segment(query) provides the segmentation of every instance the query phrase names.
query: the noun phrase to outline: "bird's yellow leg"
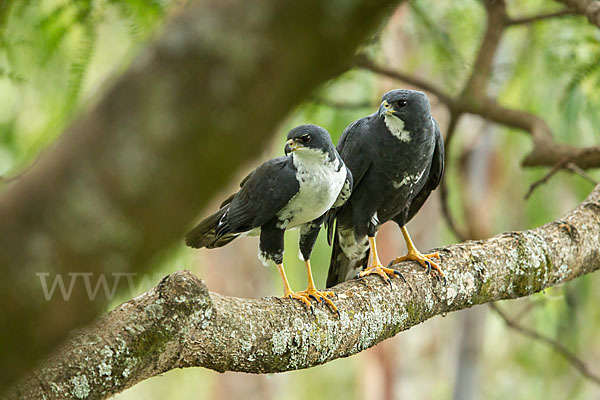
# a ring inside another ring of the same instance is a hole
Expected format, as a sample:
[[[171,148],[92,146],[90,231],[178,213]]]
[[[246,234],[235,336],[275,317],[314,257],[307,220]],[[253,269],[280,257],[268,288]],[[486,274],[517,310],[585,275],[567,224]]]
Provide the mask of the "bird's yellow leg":
[[[439,253],[423,254],[416,248],[411,239],[406,227],[402,226],[401,229],[404,239],[405,239],[408,251],[406,255],[396,258],[393,262],[394,265],[403,261],[416,261],[429,271],[432,269],[436,271],[441,278],[445,278],[445,275],[439,266],[436,262],[432,261],[432,258],[440,259]]]
[[[319,303],[323,302],[327,303],[330,308],[339,315],[338,309],[335,305],[327,296],[333,296],[336,294],[331,291],[326,291],[322,292],[317,290],[315,286],[310,265],[310,261],[306,260],[305,262],[307,270],[307,276],[308,282],[307,289],[299,292],[293,292],[290,287],[282,264],[277,265],[284,284],[284,297],[300,300],[303,303],[312,311],[313,309],[310,299],[313,299]]]
[[[278,264],[277,266],[284,285],[284,298],[297,299],[301,301],[308,307],[312,309],[312,306],[310,302],[306,297],[302,296],[297,296],[291,289],[284,270],[283,264]]]
[[[335,296],[335,293],[332,291],[318,291],[315,286],[312,274],[310,262],[309,260],[305,260],[306,269],[307,273],[307,278],[308,282],[307,289],[296,293],[296,295],[303,296],[310,298],[320,303],[325,302],[331,309],[333,311],[339,314],[337,307],[335,305],[327,296]]]
[[[376,242],[375,237],[369,237],[370,253],[371,251],[372,261],[371,266],[362,271],[358,275],[358,277],[362,277],[373,274],[376,274],[380,276],[387,282],[391,284],[390,276],[391,278],[395,275],[401,277],[404,281],[404,277],[397,271],[383,266],[379,259],[376,246]]]

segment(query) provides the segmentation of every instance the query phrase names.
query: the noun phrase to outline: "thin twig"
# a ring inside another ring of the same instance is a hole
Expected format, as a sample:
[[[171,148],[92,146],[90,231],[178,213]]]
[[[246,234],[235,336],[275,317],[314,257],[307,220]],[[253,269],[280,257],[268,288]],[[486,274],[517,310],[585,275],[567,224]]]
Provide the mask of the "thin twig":
[[[517,323],[518,322],[522,320],[526,315],[536,307],[544,302],[540,301],[529,301],[528,304],[513,317],[513,322]]]
[[[592,0],[557,0],[575,12],[584,16],[588,19],[589,22],[595,25],[600,28],[600,2]]]
[[[571,160],[569,159],[565,159],[554,166],[540,179],[532,183],[524,197],[525,200],[528,200],[536,189],[540,186],[548,182],[550,178],[554,175],[560,170],[564,168],[566,164]]]
[[[376,64],[363,54],[359,54],[356,59],[356,65],[367,70],[399,80],[424,90],[432,94],[449,107],[453,106],[455,102],[450,95],[446,94],[444,90],[432,83],[420,78],[407,74],[398,71],[392,70]]]
[[[529,199],[535,190],[540,186],[548,182],[550,178],[562,169],[566,169],[570,163],[580,171],[583,171],[577,165],[573,163],[573,160],[580,157],[595,153],[600,152],[600,147],[595,146],[583,149],[570,156],[565,158],[561,161],[553,166],[542,178],[536,181],[531,184],[528,191],[525,196],[525,200]],[[595,184],[595,180],[587,175],[586,173],[585,175]],[[573,170],[572,168],[573,172],[580,173]]]
[[[585,171],[575,164],[571,162],[566,165],[566,169],[578,175],[585,180],[590,183],[594,185],[596,185],[598,182]]]
[[[550,346],[584,376],[600,386],[600,376],[597,375],[591,372],[589,368],[584,362],[568,349],[563,344],[552,338],[548,337],[528,328],[523,327],[514,321],[509,317],[494,303],[489,303],[490,308],[496,312],[504,321],[506,325],[524,335],[546,344]]]
[[[525,17],[521,17],[513,18],[507,17],[505,24],[508,26],[525,25],[537,22],[545,21],[549,19],[570,16],[579,16],[576,13],[568,9],[558,11],[545,13]]]

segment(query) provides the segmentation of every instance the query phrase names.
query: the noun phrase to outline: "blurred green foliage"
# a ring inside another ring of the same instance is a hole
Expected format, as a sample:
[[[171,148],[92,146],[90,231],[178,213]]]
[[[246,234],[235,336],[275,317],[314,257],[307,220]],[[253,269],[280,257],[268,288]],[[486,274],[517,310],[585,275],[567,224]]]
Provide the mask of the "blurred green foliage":
[[[177,4],[168,1],[116,0],[83,1],[31,0],[14,4],[0,29],[0,175],[9,178],[25,169],[41,151],[53,143],[79,109],[99,95],[110,78],[119,74]],[[544,117],[558,140],[579,146],[595,145],[600,137],[600,31],[580,17],[564,17],[528,25],[511,27],[502,40],[488,92],[506,106],[529,111]],[[450,191],[450,208],[464,226],[463,197],[468,193],[457,171],[464,149],[474,147],[484,135],[491,135],[494,162],[487,187],[493,199],[479,205],[487,209],[493,232],[530,228],[556,218],[580,202],[590,190],[592,185],[576,176],[561,173],[537,190],[528,202],[522,199],[530,183],[545,175],[547,168],[523,169],[519,163],[531,148],[530,136],[514,130],[496,126],[480,129],[472,118],[460,124],[449,155],[446,177]],[[367,48],[382,64],[432,80],[452,94],[456,94],[468,78],[485,24],[485,10],[477,0],[447,1],[413,0]],[[584,379],[552,350],[508,330],[498,318],[488,318],[481,357],[482,398],[491,399],[587,399],[600,397],[600,391]],[[556,338],[590,362],[599,359],[600,351],[596,328],[600,322],[600,289],[597,277],[589,276],[522,301],[505,302],[501,305],[511,312],[533,302],[533,309],[524,320],[527,325]],[[395,373],[405,397],[443,399],[451,397],[459,322],[453,315],[413,328],[394,339],[403,368]],[[300,123],[315,123],[329,130],[335,143],[349,122],[375,111],[381,95],[391,84],[368,72],[353,69],[324,86],[289,116],[275,135],[272,154],[261,155],[265,158],[281,154],[286,130]],[[316,368],[269,377],[276,398],[301,399],[308,397],[362,399],[360,372],[367,355],[363,354]],[[187,398],[210,397],[218,381],[216,373],[195,369],[173,372],[144,382],[116,398]],[[178,269],[194,267],[201,276],[206,269],[201,254],[179,246],[158,255],[149,275],[136,281],[138,294],[154,286],[163,275]],[[297,258],[297,231],[286,235],[285,265],[293,288],[301,289],[306,284],[303,265]],[[543,0],[509,1],[509,15],[517,17],[560,9],[560,5]],[[323,285],[330,252],[322,231],[312,258],[317,283]],[[256,275],[271,282],[272,296],[281,293],[279,278],[274,270],[259,269],[258,261],[247,260],[256,264]],[[438,247],[456,240],[441,222],[432,234]],[[403,349],[403,344],[427,342],[444,342],[433,351]],[[445,121],[445,110],[434,102],[434,113],[438,121]],[[410,386],[399,374],[407,374],[422,385]],[[111,306],[128,299],[133,294],[125,291]],[[401,58],[389,53],[390,47],[401,48]],[[597,170],[589,173],[599,180]]]
[[[30,0],[14,3],[0,25],[0,176],[9,176],[16,174],[32,161],[40,151],[54,141],[79,107],[101,91],[99,87],[112,75],[125,68],[139,47],[164,19],[169,1],[152,0],[148,1],[134,0],[121,1],[113,0],[73,0],[69,1],[49,0]]]

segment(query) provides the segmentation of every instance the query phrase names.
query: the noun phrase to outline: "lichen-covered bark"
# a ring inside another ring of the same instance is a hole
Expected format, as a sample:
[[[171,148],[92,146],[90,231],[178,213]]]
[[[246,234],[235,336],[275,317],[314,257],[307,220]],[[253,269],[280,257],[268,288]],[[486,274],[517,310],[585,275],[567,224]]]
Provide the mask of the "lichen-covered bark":
[[[396,280],[392,288],[377,277],[346,282],[334,288],[338,294],[339,318],[327,308],[317,308],[313,315],[299,302],[279,298],[240,299],[209,292],[203,283],[189,272],[177,272],[165,278],[156,288],[120,306],[92,326],[75,333],[56,355],[43,363],[33,376],[25,380],[9,394],[11,399],[45,398],[50,399],[102,399],[133,385],[139,381],[174,368],[200,366],[220,371],[241,371],[253,373],[279,372],[310,367],[354,354],[434,316],[492,301],[522,297],[600,269],[600,184],[579,207],[561,219],[532,230],[520,232],[507,232],[487,240],[467,242],[439,249],[448,280],[446,285],[441,284],[410,263],[397,266],[407,278],[406,284]]]
[[[0,197],[0,305],[0,392],[61,341],[69,331],[94,319],[106,305],[106,297],[90,301],[84,285],[75,285],[68,302],[59,298],[44,301],[36,273],[64,274],[76,272],[99,274],[124,273],[146,269],[156,253],[180,239],[215,192],[246,162],[261,153],[263,146],[294,105],[308,96],[317,85],[348,68],[357,47],[399,0],[312,0],[294,1],[196,0],[179,12],[96,104],[80,116],[34,166],[4,190]]]

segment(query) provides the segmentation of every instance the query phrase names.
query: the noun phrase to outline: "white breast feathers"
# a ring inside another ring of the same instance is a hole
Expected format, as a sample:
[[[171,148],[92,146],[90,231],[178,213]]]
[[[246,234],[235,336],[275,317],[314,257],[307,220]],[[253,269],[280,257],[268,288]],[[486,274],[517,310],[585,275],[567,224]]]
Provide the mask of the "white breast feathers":
[[[305,148],[293,152],[293,163],[297,170],[296,177],[299,183],[299,191],[278,214],[278,218],[282,221],[281,227],[292,228],[313,220],[328,211],[334,203],[341,191],[346,179],[346,169],[341,167],[338,159],[331,161],[328,154],[320,150]]]

